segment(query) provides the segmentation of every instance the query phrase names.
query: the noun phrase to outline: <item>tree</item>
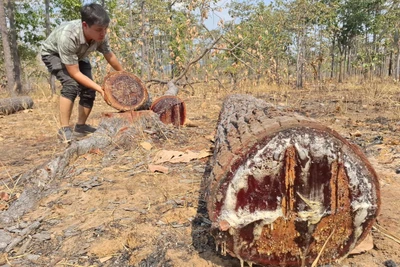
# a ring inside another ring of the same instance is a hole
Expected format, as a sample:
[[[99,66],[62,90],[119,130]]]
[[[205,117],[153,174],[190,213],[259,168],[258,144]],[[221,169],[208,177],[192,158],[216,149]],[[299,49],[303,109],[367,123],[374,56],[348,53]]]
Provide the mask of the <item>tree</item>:
[[[19,94],[23,93],[22,92],[21,71],[21,64],[20,57],[18,51],[17,35],[16,30],[16,26],[14,14],[15,12],[15,2],[11,0],[8,0],[7,6],[9,22],[10,24],[10,38],[11,48],[13,63],[14,80],[15,84],[15,91]]]
[[[6,0],[0,0],[0,23],[1,33],[3,48],[3,52],[7,82],[7,86],[9,93],[14,94],[15,78],[14,79],[13,64],[12,57],[8,35],[8,30],[5,12],[5,8],[4,1]]]

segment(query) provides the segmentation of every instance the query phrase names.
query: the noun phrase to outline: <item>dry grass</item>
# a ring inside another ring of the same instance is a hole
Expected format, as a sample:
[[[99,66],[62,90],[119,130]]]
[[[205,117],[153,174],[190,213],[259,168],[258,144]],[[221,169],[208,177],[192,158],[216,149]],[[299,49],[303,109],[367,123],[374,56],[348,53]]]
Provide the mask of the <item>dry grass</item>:
[[[204,161],[171,166],[171,174],[149,173],[147,166],[159,149],[177,150],[210,148],[221,105],[226,96],[233,93],[250,94],[276,105],[285,106],[293,110],[318,119],[346,135],[354,129],[361,130],[365,139],[377,135],[379,131],[371,131],[364,121],[382,116],[395,123],[399,120],[398,85],[390,81],[375,80],[364,84],[356,82],[339,84],[335,83],[311,84],[302,89],[272,84],[244,82],[236,89],[232,89],[230,83],[224,83],[224,88],[220,88],[217,83],[198,85],[192,89],[182,88],[178,96],[186,102],[188,118],[199,126],[176,129],[172,137],[166,133],[162,141],[155,142],[142,130],[140,135],[131,138],[136,143],[133,150],[115,146],[113,161],[108,167],[101,164],[105,154],[90,153],[80,157],[73,163],[76,168],[86,168],[85,172],[61,181],[59,192],[43,200],[39,209],[23,219],[28,220],[39,216],[45,210],[51,214],[46,221],[58,221],[57,225],[43,225],[44,229],[52,232],[61,239],[64,232],[72,225],[77,226],[82,232],[81,236],[72,236],[61,243],[59,253],[65,252],[62,260],[53,266],[98,266],[90,263],[80,264],[73,261],[83,243],[92,245],[91,252],[106,260],[111,255],[119,255],[111,245],[118,244],[122,248],[121,253],[129,252],[131,262],[137,264],[143,257],[147,257],[160,246],[159,235],[165,243],[171,238],[170,251],[180,256],[175,258],[176,264],[192,260],[193,252],[189,227],[175,228],[178,224],[184,224],[193,218],[198,198],[202,173],[195,169],[205,165]],[[7,151],[7,156],[0,157],[0,189],[14,195],[22,192],[24,186],[18,179],[21,174],[51,159],[66,148],[56,142],[56,133],[59,126],[58,113],[58,97],[51,95],[49,85],[44,81],[34,84],[35,90],[28,93],[34,100],[35,106],[31,111],[0,117],[0,145],[2,151]],[[89,124],[98,125],[102,112],[115,112],[98,97],[89,120]],[[201,259],[197,255],[195,266],[205,266],[206,263],[215,266],[239,266],[226,259],[210,260]],[[103,186],[84,193],[78,185],[89,180],[98,175]],[[161,86],[153,86],[149,89],[154,99],[163,94],[166,88]],[[367,255],[364,261],[381,260],[395,251],[391,251],[383,253],[378,255]],[[91,241],[94,230],[101,225],[104,232],[101,240]],[[377,238],[378,246],[385,249],[390,249],[391,240],[387,242],[384,238]],[[152,142],[153,148],[147,151],[140,146],[140,142]],[[54,252],[43,251],[43,257],[47,257],[50,263]],[[353,128],[345,128],[344,124],[351,118],[354,123]],[[349,265],[355,266],[363,259],[355,258]],[[397,162],[392,160],[389,167],[384,164],[382,168],[392,168]],[[76,121],[76,105],[72,115],[72,122]],[[383,211],[387,219],[391,205]],[[18,260],[18,256],[12,257],[8,256],[7,261]],[[387,229],[396,222],[390,224],[381,224]],[[394,183],[395,179],[388,179],[386,183]],[[3,92],[0,97],[10,96]],[[108,240],[110,247],[103,246]],[[389,234],[396,239],[396,233]],[[51,202],[58,205],[50,206]],[[382,164],[384,158],[377,165]],[[185,248],[184,255],[180,255]]]

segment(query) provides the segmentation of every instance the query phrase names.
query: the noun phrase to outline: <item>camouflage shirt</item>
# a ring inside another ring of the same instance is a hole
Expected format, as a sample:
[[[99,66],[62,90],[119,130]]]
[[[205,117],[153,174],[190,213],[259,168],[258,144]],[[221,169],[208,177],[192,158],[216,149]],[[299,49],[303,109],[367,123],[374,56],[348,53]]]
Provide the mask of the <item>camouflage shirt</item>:
[[[41,55],[59,55],[62,63],[70,65],[71,64],[78,64],[78,61],[87,60],[87,56],[94,51],[98,51],[103,54],[111,52],[108,39],[108,35],[102,42],[97,42],[93,40],[89,43],[86,42],[83,32],[81,20],[76,20],[68,22],[62,24],[55,29],[42,44],[42,48]]]

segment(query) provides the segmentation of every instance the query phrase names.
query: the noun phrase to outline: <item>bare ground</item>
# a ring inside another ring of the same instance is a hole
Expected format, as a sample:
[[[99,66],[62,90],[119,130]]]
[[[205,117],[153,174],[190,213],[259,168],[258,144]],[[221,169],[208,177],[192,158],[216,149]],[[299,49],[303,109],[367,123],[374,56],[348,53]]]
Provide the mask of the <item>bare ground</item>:
[[[179,96],[186,102],[188,116],[192,127],[172,128],[167,126],[159,135],[145,129],[131,138],[132,146],[126,147],[115,145],[99,150],[92,150],[70,161],[68,172],[46,181],[45,190],[35,192],[39,201],[16,221],[0,223],[0,266],[216,266],[240,266],[239,260],[227,256],[223,257],[217,252],[207,229],[209,225],[199,198],[202,178],[207,169],[207,157],[194,159],[187,163],[163,163],[163,167],[168,167],[168,173],[152,172],[148,168],[159,150],[190,151],[211,151],[213,147],[213,136],[222,102],[226,94],[203,91],[193,96],[183,93]],[[400,215],[398,211],[400,202],[400,122],[398,97],[395,93],[385,92],[379,94],[361,89],[348,89],[326,89],[276,91],[252,93],[257,97],[316,119],[332,128],[361,147],[379,175],[381,188],[381,212],[372,233],[374,248],[364,253],[354,255],[330,266],[394,266],[400,264]],[[31,110],[0,117],[0,210],[12,209],[14,204],[31,185],[21,177],[59,156],[68,148],[57,142],[57,105],[54,98],[33,95],[35,107]],[[89,123],[97,126],[102,119],[101,113],[115,111],[98,99]]]

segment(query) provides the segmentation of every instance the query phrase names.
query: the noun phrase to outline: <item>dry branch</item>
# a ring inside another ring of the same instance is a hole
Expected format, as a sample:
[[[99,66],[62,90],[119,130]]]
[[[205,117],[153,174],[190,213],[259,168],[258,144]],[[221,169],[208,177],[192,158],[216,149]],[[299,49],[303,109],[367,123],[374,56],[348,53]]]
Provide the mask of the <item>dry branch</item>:
[[[336,132],[313,120],[280,110],[268,103],[247,95],[232,95],[225,100],[218,123],[211,175],[205,180],[208,212],[212,225],[212,233],[221,249],[222,253],[228,253],[250,263],[272,266],[308,266],[312,264],[326,264],[344,258],[368,234],[379,211],[380,201],[378,178],[370,164],[359,148],[351,144]]]
[[[222,37],[222,35],[214,39],[214,41],[205,48],[200,55],[193,59],[188,62],[183,70],[179,75],[179,76],[169,81],[160,80],[156,79],[153,79],[147,82],[152,82],[162,84],[166,84],[168,88],[164,95],[172,95],[176,96],[178,94],[179,90],[177,86],[176,87],[177,82],[183,78],[187,73],[192,65],[196,64],[199,61],[211,50],[215,48],[215,46],[219,41]]]

